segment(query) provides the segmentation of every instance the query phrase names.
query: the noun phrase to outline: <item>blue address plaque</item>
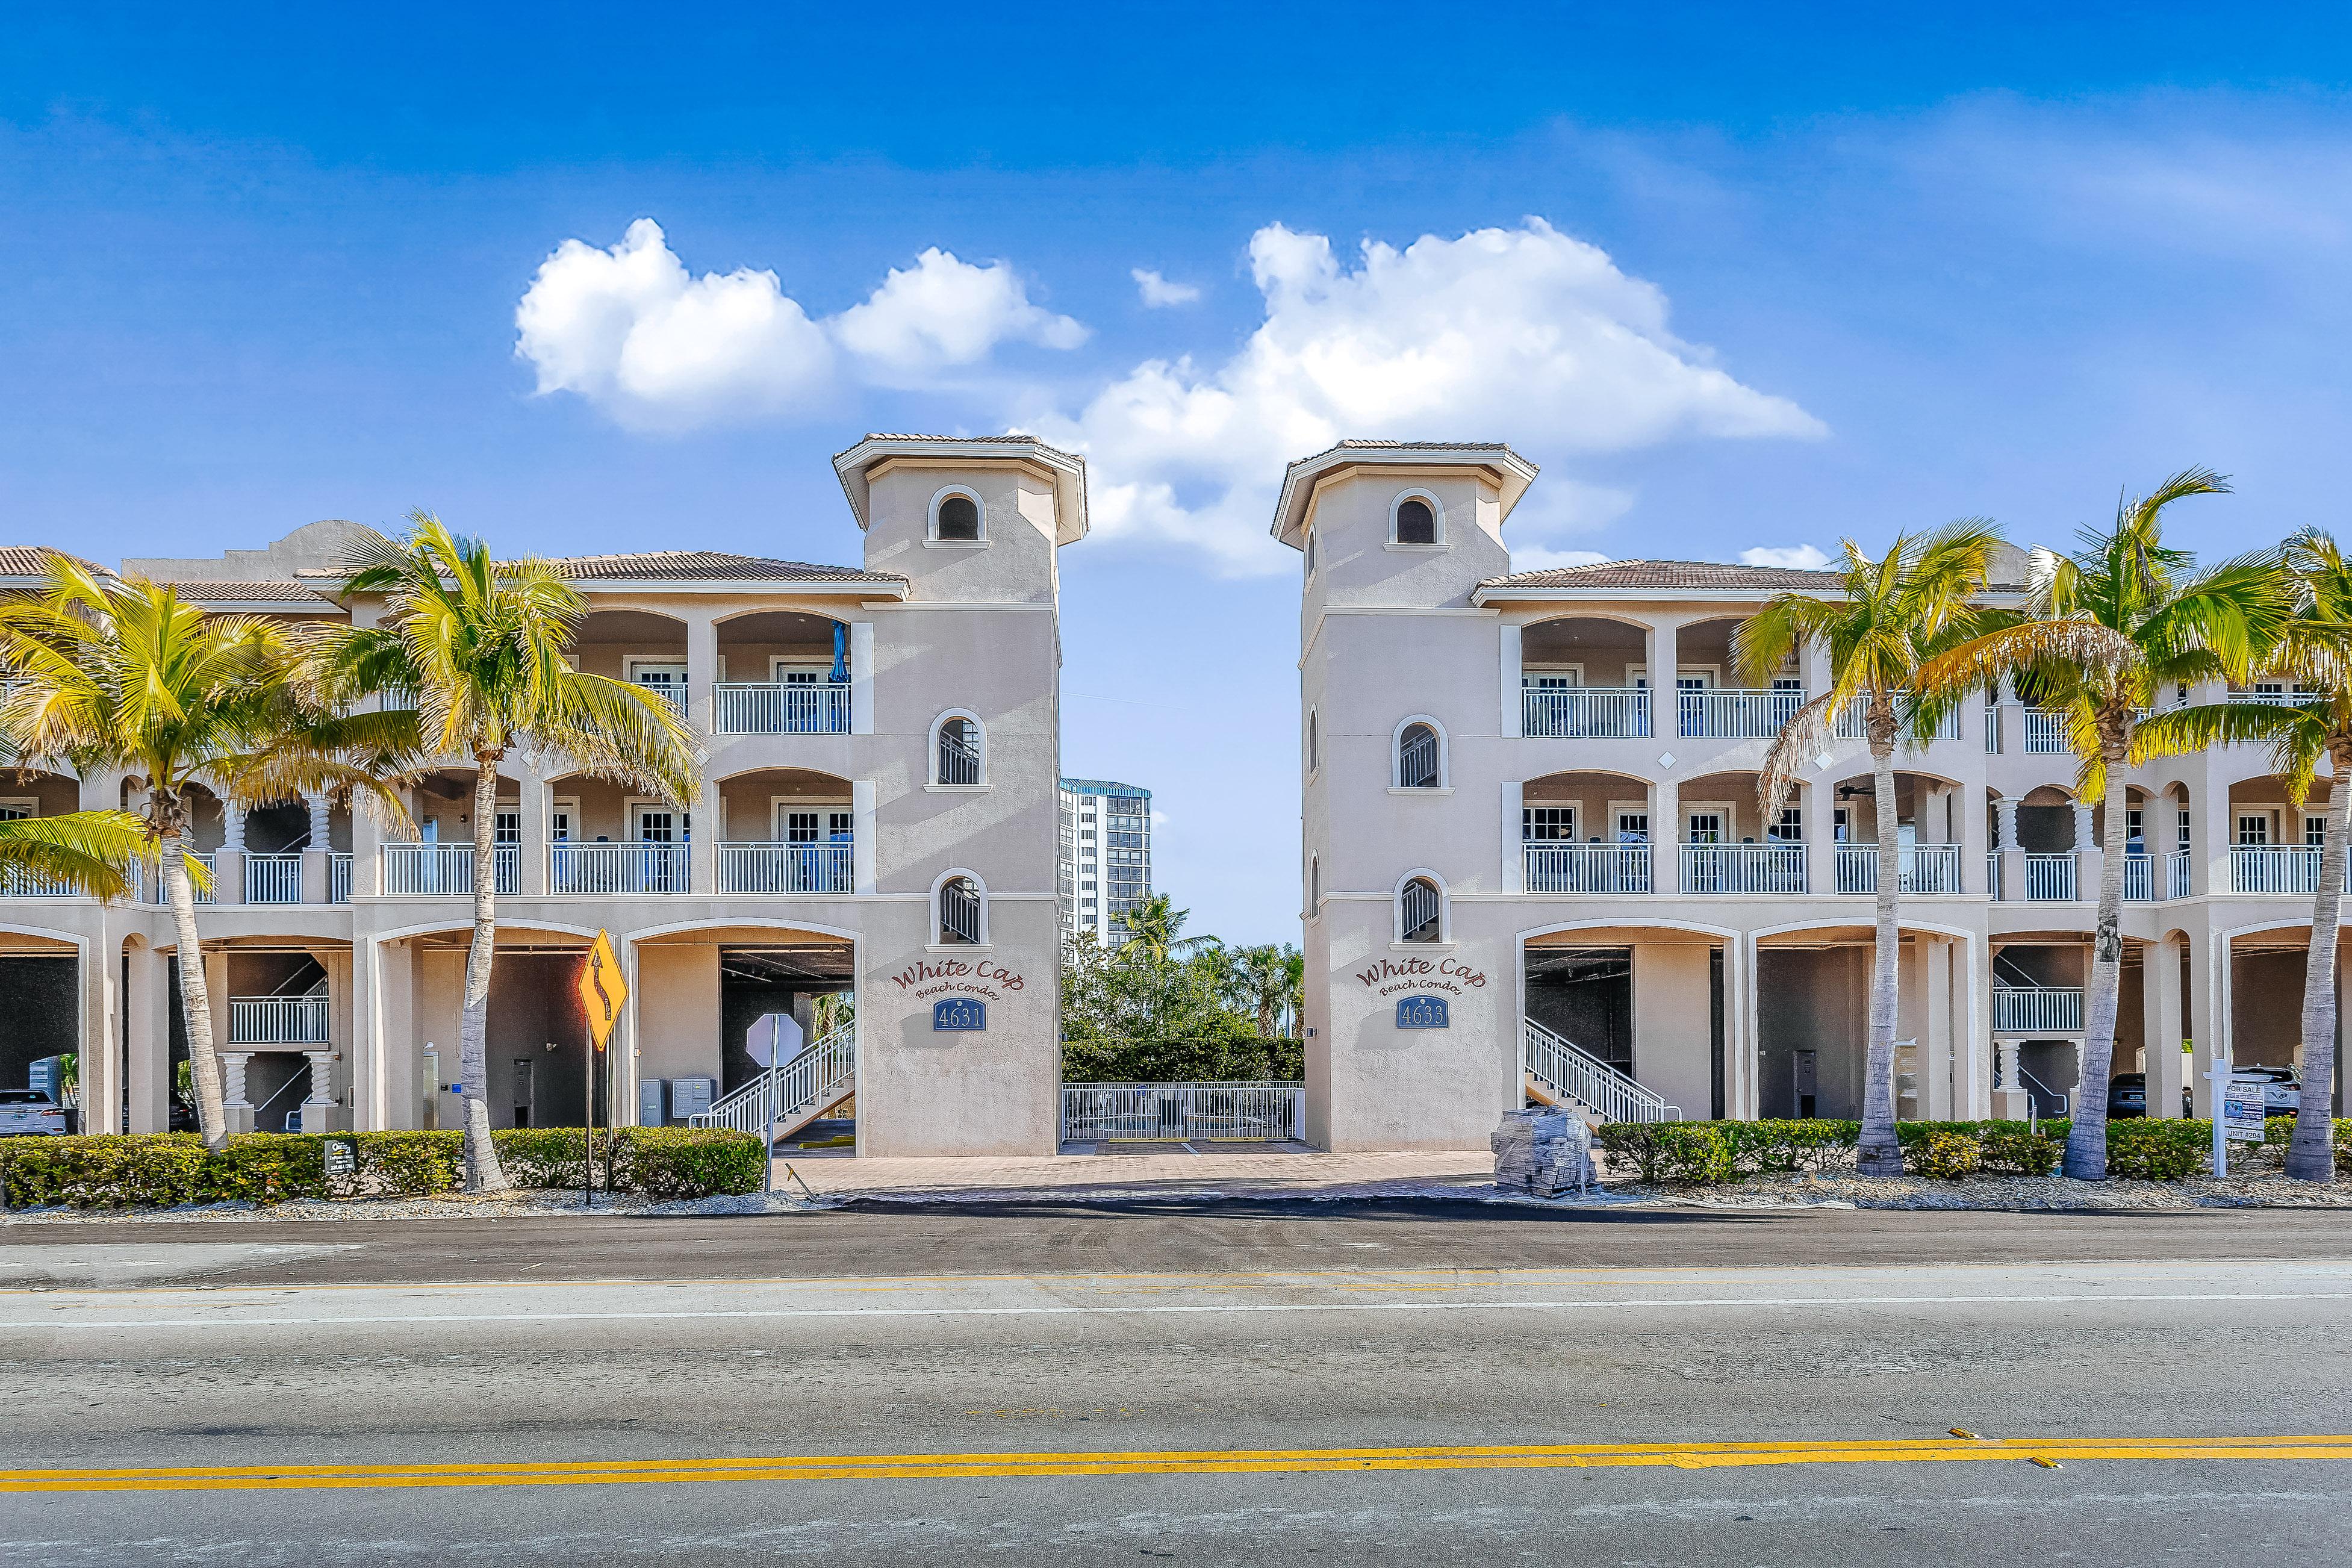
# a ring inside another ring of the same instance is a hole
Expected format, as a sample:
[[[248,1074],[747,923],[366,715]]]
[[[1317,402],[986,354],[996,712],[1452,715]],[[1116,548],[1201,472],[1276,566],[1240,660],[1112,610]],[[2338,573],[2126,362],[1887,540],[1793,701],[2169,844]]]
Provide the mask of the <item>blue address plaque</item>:
[[[987,1026],[987,1005],[983,1000],[967,996],[951,996],[934,1002],[932,1028],[937,1032],[985,1032]]]
[[[1439,996],[1422,994],[1401,997],[1396,1004],[1395,1026],[1400,1029],[1444,1029],[1450,1027],[1450,1012],[1448,999]]]

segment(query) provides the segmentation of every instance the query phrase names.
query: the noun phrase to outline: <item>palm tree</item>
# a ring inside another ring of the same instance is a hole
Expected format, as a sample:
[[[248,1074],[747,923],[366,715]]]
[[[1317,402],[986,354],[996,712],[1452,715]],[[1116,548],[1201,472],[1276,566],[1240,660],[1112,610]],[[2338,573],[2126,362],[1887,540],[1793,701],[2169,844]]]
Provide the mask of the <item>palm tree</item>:
[[[509,1185],[491,1142],[487,1082],[487,1013],[496,938],[496,805],[499,766],[513,750],[564,758],[580,772],[689,805],[699,780],[692,737],[676,710],[657,694],[625,681],[572,669],[565,655],[588,605],[545,561],[496,562],[480,540],[454,535],[436,517],[419,510],[403,541],[362,530],[346,548],[344,593],[383,596],[378,625],[330,627],[317,637],[305,668],[306,679],[323,700],[347,703],[367,695],[415,703],[405,714],[431,754],[471,760],[475,771],[473,919],[460,1026],[466,1189],[479,1193]]]
[[[2263,673],[2293,682],[2295,700],[2290,703],[2223,702],[2175,709],[2142,722],[2137,732],[2140,745],[2175,755],[2238,742],[2267,743],[2288,797],[2298,805],[2306,798],[2321,761],[2329,763],[2332,780],[2308,943],[2301,1028],[2304,1049],[2301,1098],[2285,1167],[2290,1177],[2324,1183],[2335,1179],[2332,1112],[2336,1016],[2335,987],[2338,926],[2346,876],[2347,834],[2352,834],[2352,650],[2345,637],[2352,628],[2352,567],[2331,535],[2314,527],[2286,541],[2282,562],[2295,606],[2275,647],[2262,658]]]
[[[145,826],[140,818],[122,811],[99,810],[0,821],[0,891],[11,877],[21,876],[63,882],[100,899],[118,898],[131,888],[131,878],[151,847]]]
[[[1189,910],[1174,909],[1169,894],[1151,894],[1139,900],[1118,918],[1128,937],[1120,949],[1120,956],[1160,963],[1189,950],[1221,945],[1213,935],[1182,938],[1178,935],[1189,916]]]
[[[1303,974],[1303,957],[1286,944],[1266,944],[1238,949],[1234,954],[1236,987],[1242,1009],[1255,1014],[1258,1035],[1270,1038],[1286,1036],[1288,1022],[1296,1014],[1295,1001]]]
[[[2224,479],[2207,469],[2175,474],[2147,497],[2124,500],[2110,531],[2084,530],[2072,557],[2037,550],[2029,571],[2030,599],[2024,617],[1939,655],[1919,672],[1922,690],[1941,695],[1979,687],[2005,674],[2027,676],[2047,706],[2063,713],[2078,763],[2076,796],[2086,805],[2100,802],[2115,769],[2194,749],[2181,730],[2142,723],[2159,692],[2173,686],[2243,678],[2278,641],[2293,606],[2274,551],[2245,555],[2198,573],[2189,555],[2161,542],[2164,509],[2188,497],[2228,492]],[[2103,865],[2083,1047],[2084,1067],[2062,1169],[2072,1179],[2104,1180],[2106,1168],[2106,1105],[2120,985],[2122,942],[2119,930],[2126,813],[2112,806],[2105,814]]]
[[[367,798],[399,821],[406,816],[383,779],[413,750],[414,731],[391,715],[342,716],[305,703],[290,677],[299,634],[289,626],[250,616],[217,615],[181,601],[172,584],[107,576],[64,556],[53,556],[41,587],[0,607],[0,648],[16,686],[0,714],[0,727],[18,759],[82,773],[120,771],[140,779],[146,795],[135,819],[158,868],[177,934],[179,985],[200,1126],[209,1147],[225,1147],[227,1132],[193,897],[200,869],[188,861],[194,789],[205,784],[228,802],[260,805],[325,790]],[[112,814],[99,814],[78,849],[89,852],[113,841]]]
[[[1927,699],[1916,689],[1918,669],[1937,649],[1987,628],[1991,617],[1972,600],[1982,590],[1999,536],[1987,521],[1967,518],[1923,534],[1900,534],[1883,556],[1873,561],[1851,540],[1843,542],[1842,597],[1782,593],[1740,624],[1734,637],[1733,659],[1747,685],[1763,687],[1804,644],[1824,644],[1830,663],[1830,688],[1804,704],[1780,731],[1759,775],[1759,795],[1764,821],[1776,822],[1797,777],[1832,737],[1840,715],[1858,707],[1872,761],[1876,825],[1876,904],[1864,1093],[1857,1165],[1866,1174],[1901,1174],[1902,1156],[1895,1131],[1892,1083],[1900,942],[1898,839],[1893,758],[1899,740],[1931,735],[1958,697]]]

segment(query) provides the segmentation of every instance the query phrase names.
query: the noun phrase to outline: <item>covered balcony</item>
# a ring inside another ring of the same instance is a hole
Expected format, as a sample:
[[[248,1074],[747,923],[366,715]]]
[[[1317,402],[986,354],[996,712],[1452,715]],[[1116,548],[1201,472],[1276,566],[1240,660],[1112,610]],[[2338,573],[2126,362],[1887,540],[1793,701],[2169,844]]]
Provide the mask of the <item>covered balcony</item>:
[[[725,620],[718,626],[719,679],[711,694],[710,730],[718,735],[845,734],[852,731],[850,647],[847,626],[827,617],[794,611],[759,611]]]
[[[50,773],[28,771],[0,776],[0,821],[66,815],[80,809],[79,784],[72,778]],[[56,899],[79,896],[79,890],[68,882],[14,868],[0,868],[0,899]]]
[[[1899,770],[1894,774],[1897,884],[1902,894],[1958,894],[1964,890],[1961,836],[1961,792],[1952,781],[1919,772]],[[1875,896],[1880,868],[1875,776],[1865,771],[1843,779],[1828,791],[1829,830],[1835,845],[1836,891],[1843,894]]]
[[[1653,733],[1650,697],[1643,676],[1649,635],[1644,627],[1617,620],[1590,616],[1568,616],[1527,626],[1520,634],[1521,734],[1532,738],[1622,739],[1647,737]]]
[[[617,784],[577,774],[551,780],[547,889],[550,895],[595,897],[683,895],[690,890],[692,813],[664,801],[635,795]]]
[[[379,889],[388,897],[469,897],[474,889],[474,776],[469,770],[444,769],[427,773],[412,787],[409,803],[418,836],[415,841],[387,841],[379,846]],[[502,776],[499,781],[494,833],[495,892],[504,895],[520,891],[520,796],[517,782]]]
[[[631,609],[596,609],[580,623],[571,651],[581,671],[627,681],[661,695],[684,717],[693,712],[688,692],[687,626],[683,621],[659,613]]]
[[[802,769],[761,769],[726,778],[719,787],[721,812],[715,875],[719,893],[786,896],[848,894],[856,889],[856,816],[851,782],[830,774]]]
[[[1548,775],[1521,785],[1520,828],[1523,890],[1531,894],[1649,894],[1656,888],[1651,837],[1652,786],[1629,775],[1598,772],[1573,772]]]
[[[1730,642],[1738,622],[1731,617],[1687,625],[1658,639],[1670,647],[1675,661],[1675,735],[1696,739],[1754,739],[1776,736],[1808,700],[1802,679],[1794,667],[1765,687],[1735,687]]]
[[[2309,898],[2317,892],[2326,830],[2329,781],[2316,780],[2300,806],[2290,801],[2284,782],[2273,774],[2232,784],[2230,789],[2230,888],[2232,892],[2259,895]]]

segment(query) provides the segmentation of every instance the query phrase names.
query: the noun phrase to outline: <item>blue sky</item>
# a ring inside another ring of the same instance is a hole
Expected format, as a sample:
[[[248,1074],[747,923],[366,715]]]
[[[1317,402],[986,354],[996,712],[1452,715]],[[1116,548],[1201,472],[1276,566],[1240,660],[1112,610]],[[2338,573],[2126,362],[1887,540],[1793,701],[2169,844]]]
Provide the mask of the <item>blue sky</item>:
[[[1937,18],[1860,7],[1350,7],[746,9],[741,19],[581,5],[343,16],[312,6],[224,23],[184,7],[16,14],[0,78],[0,533],[108,558],[257,545],[317,516],[388,522],[421,504],[512,551],[579,552],[679,544],[854,561],[857,542],[825,458],[866,429],[1035,430],[1088,446],[1101,527],[1065,556],[1065,767],[1156,790],[1160,886],[1229,940],[1296,939],[1296,559],[1261,537],[1277,464],[1338,434],[1509,440],[1546,470],[1510,533],[1521,564],[1590,553],[1736,558],[1988,513],[2023,541],[2055,541],[2172,468],[2204,462],[2234,475],[2240,493],[2179,514],[2192,547],[2227,552],[2309,523],[2341,527],[2352,142],[2341,11],[1975,6]]]

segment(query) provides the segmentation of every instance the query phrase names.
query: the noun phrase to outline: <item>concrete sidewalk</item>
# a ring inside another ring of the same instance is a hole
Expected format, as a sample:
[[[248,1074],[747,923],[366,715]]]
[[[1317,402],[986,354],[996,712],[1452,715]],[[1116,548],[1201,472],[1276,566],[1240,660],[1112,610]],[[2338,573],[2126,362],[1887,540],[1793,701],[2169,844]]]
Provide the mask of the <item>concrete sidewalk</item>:
[[[779,1158],[778,1191],[799,1191],[782,1168],[786,1165],[814,1192],[824,1196],[927,1196],[1008,1197],[1041,1194],[1218,1194],[1227,1195],[1369,1195],[1430,1193],[1433,1189],[1486,1191],[1491,1187],[1494,1156],[1486,1150],[1394,1153],[1219,1152],[1130,1155],[1064,1155],[1005,1158]]]

